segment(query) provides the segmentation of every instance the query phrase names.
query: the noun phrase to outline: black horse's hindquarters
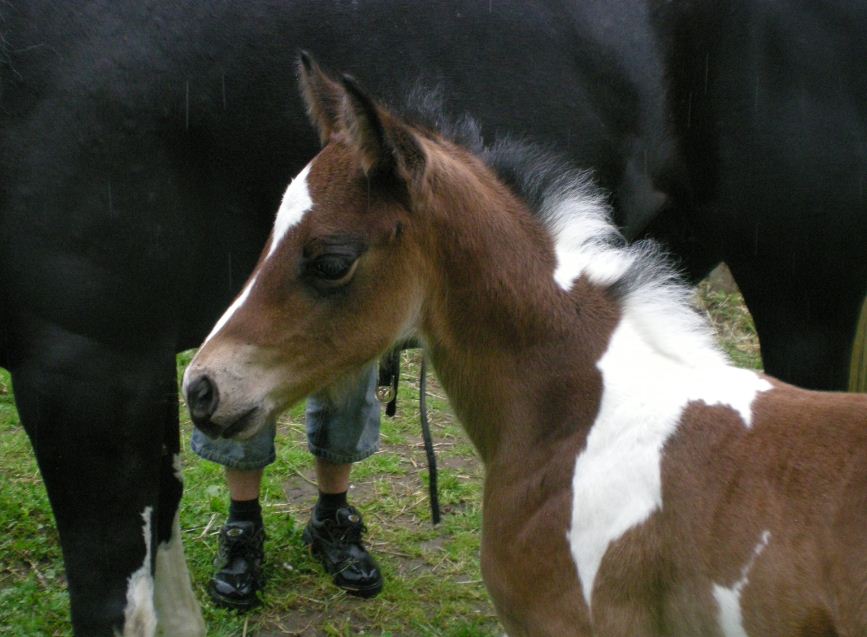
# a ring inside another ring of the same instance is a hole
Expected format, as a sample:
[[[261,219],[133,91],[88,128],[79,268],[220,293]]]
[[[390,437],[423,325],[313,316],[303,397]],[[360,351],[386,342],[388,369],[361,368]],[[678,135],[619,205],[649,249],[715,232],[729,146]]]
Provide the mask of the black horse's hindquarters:
[[[848,0],[831,0],[816,4],[750,2],[706,3],[693,14],[691,9],[675,22],[679,58],[700,61],[674,77],[672,105],[677,136],[688,170],[689,204],[657,217],[649,226],[649,234],[666,240],[694,276],[705,274],[704,266],[723,259],[730,266],[755,320],[766,371],[787,382],[813,389],[845,389],[858,315],[867,290],[867,222],[865,188],[867,169],[867,84],[860,60],[867,59],[867,40],[859,34],[867,25],[867,4]]]
[[[77,635],[109,635],[122,623],[128,577],[145,559],[142,511],[152,506],[155,530],[165,537],[180,489],[167,463],[178,445],[173,353],[200,343],[255,263],[286,183],[316,152],[316,140],[294,92],[293,69],[297,49],[310,47],[330,69],[353,72],[374,93],[398,105],[416,80],[441,87],[448,114],[474,114],[489,137],[502,132],[523,135],[561,151],[609,190],[620,222],[634,233],[644,227],[673,246],[695,276],[720,259],[730,261],[755,316],[769,372],[810,387],[840,386],[845,354],[865,279],[863,193],[851,177],[864,174],[864,147],[859,145],[867,99],[860,62],[866,17],[859,3],[826,3],[826,22],[793,3],[730,2],[647,4],[636,0],[451,2],[290,2],[271,0],[218,5],[115,1],[68,3],[35,0],[1,7],[5,39],[0,64],[0,300],[0,354],[12,372],[21,415],[36,450],[60,528]],[[818,208],[835,215],[818,230],[803,221]],[[795,247],[824,267],[790,267]],[[826,128],[841,132],[826,149]],[[812,319],[798,323],[806,302]]]

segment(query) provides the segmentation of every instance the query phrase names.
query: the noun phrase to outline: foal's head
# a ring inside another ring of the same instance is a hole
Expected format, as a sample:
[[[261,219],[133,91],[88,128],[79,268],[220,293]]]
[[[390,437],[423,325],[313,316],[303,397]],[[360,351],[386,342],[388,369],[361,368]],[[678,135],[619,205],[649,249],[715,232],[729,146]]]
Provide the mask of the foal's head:
[[[221,318],[186,372],[184,388],[195,424],[211,435],[247,437],[279,412],[313,392],[335,386],[387,350],[394,343],[414,331],[423,301],[425,237],[413,209],[423,204],[432,149],[445,142],[414,128],[376,104],[347,76],[338,82],[328,77],[304,54],[300,66],[300,85],[310,116],[325,147],[291,183],[283,198],[270,239],[242,293]]]

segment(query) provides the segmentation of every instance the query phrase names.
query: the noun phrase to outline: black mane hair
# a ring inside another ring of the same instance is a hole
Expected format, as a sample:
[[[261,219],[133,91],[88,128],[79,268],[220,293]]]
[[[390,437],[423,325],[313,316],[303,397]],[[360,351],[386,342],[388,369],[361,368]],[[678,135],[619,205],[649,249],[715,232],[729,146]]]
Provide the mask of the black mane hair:
[[[659,244],[651,240],[643,240],[628,244],[613,221],[608,194],[594,182],[592,171],[576,167],[561,155],[529,140],[506,136],[487,141],[478,122],[467,113],[455,118],[446,112],[442,89],[426,90],[417,85],[408,95],[401,115],[415,126],[432,131],[478,156],[514,194],[523,200],[531,211],[554,237],[573,222],[582,230],[569,238],[574,242],[573,249],[586,249],[602,258],[617,258],[628,265],[614,277],[601,283],[626,308],[631,308],[661,350],[676,358],[682,358],[684,350],[698,360],[708,356],[723,363],[726,359],[717,348],[707,323],[692,306],[693,289],[683,283],[683,278],[675,263]],[[657,320],[663,307],[665,320]],[[684,340],[692,345],[682,349]],[[675,331],[677,338],[670,338]]]

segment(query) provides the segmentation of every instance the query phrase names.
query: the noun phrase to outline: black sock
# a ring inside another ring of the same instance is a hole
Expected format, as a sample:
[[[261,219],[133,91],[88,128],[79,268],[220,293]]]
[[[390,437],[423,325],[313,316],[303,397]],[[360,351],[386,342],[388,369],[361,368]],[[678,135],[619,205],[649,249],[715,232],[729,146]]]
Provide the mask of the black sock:
[[[334,494],[324,493],[320,491],[316,507],[316,518],[321,519],[330,518],[334,516],[338,509],[347,506],[347,492],[338,493]]]
[[[237,500],[231,499],[230,503],[228,521],[233,522],[253,522],[261,527],[262,523],[261,508],[258,498],[251,500]]]

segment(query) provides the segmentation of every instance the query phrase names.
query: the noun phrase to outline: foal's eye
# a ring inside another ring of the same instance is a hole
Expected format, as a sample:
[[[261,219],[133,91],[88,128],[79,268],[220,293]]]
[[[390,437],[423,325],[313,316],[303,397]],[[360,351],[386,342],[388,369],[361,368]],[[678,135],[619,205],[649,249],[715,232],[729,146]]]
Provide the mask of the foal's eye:
[[[307,264],[307,273],[324,283],[332,285],[342,283],[349,279],[353,273],[357,264],[357,258],[344,255],[335,255],[325,254],[315,259]]]
[[[307,283],[322,292],[336,291],[349,283],[354,275],[361,255],[365,252],[367,247],[366,243],[357,237],[341,235],[331,235],[312,239],[303,247],[301,273]]]

